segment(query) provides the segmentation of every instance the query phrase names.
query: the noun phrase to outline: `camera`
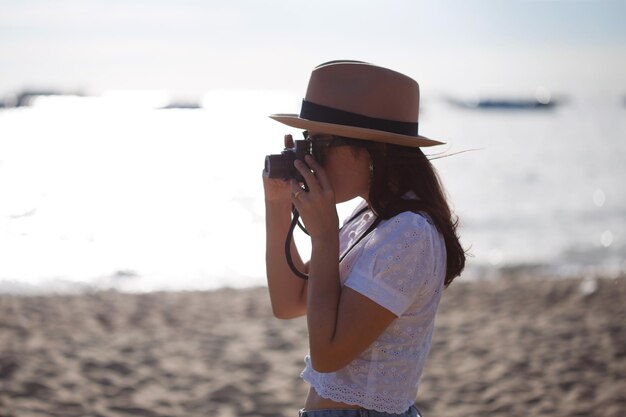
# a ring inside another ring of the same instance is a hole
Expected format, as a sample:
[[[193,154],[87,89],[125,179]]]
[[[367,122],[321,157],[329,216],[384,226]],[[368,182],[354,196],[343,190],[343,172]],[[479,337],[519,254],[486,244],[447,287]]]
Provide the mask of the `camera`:
[[[290,179],[294,178],[301,182],[305,181],[294,166],[294,161],[299,160],[304,161],[305,155],[309,154],[314,156],[318,161],[319,159],[315,148],[309,140],[295,140],[293,148],[286,148],[279,154],[273,154],[265,156],[265,163],[264,174],[270,178],[275,178]]]

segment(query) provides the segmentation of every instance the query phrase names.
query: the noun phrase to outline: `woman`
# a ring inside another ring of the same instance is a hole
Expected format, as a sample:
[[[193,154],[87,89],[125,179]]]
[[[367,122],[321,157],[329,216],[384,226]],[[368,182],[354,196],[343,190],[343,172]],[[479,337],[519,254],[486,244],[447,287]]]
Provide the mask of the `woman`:
[[[430,345],[436,312],[442,289],[464,270],[465,255],[456,233],[456,225],[433,167],[419,148],[442,143],[418,135],[419,86],[413,79],[394,71],[358,61],[333,61],[316,67],[312,74],[300,114],[278,114],[269,116],[289,126],[303,129],[321,161],[307,155],[304,161],[296,160],[294,164],[306,183],[264,178],[266,205],[266,262],[269,292],[275,317],[286,319],[306,315],[310,350],[302,376],[311,386],[301,417],[361,416],[364,409],[367,416],[419,416],[414,403],[421,374]],[[285,239],[291,223],[292,203],[298,211],[311,239],[311,261],[304,263],[292,242],[291,257],[297,269],[308,274],[309,280],[300,280],[289,266],[285,254]],[[360,196],[364,200],[340,229],[335,205]],[[286,135],[285,147],[293,146],[291,137]]]

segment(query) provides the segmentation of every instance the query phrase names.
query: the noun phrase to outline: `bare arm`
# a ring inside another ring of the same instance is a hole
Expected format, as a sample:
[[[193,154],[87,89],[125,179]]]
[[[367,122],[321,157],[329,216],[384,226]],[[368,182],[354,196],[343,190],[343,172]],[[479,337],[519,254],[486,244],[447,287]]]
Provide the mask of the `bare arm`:
[[[289,182],[278,179],[263,178],[265,194],[266,220],[266,270],[271,303],[274,315],[279,318],[286,319],[302,316],[306,313],[306,301],[307,287],[306,282],[293,274],[286,261],[284,246],[291,220],[291,201],[290,194],[291,190]],[[307,272],[308,266],[302,260],[293,241],[291,245],[291,253],[294,264],[300,271]],[[285,135],[285,147],[293,146],[291,135]]]
[[[396,317],[393,313],[353,290],[341,287],[339,272],[339,253],[338,222],[332,189],[323,169],[311,158],[307,157],[307,162],[314,171],[315,175],[303,164],[297,163],[297,166],[309,185],[310,191],[294,201],[311,236],[312,244],[312,253],[309,268],[309,276],[307,301],[307,321],[309,333],[309,343],[312,365],[318,372],[332,372],[342,368],[367,348],[385,329]],[[297,184],[292,183],[292,190],[296,190]]]

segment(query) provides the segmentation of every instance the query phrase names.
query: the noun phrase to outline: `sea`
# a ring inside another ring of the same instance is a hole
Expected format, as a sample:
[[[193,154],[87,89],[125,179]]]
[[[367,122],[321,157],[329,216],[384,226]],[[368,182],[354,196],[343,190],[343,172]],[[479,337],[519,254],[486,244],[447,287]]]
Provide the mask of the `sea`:
[[[200,95],[197,108],[166,108],[173,98],[165,91],[116,90],[89,96],[60,95],[35,97],[29,106],[0,109],[0,293],[24,294],[113,290],[132,292],[208,290],[226,287],[239,288],[265,285],[264,204],[261,176],[265,155],[282,151],[284,133],[300,134],[266,117],[271,113],[298,112],[301,96],[290,91],[210,91]],[[446,95],[423,96],[419,133],[446,142],[443,146],[426,149],[439,173],[459,222],[459,235],[469,254],[462,280],[495,279],[516,270],[558,278],[620,275],[626,271],[626,106],[619,94],[570,94],[546,109],[467,108],[453,104]],[[348,215],[359,201],[350,201],[337,207],[341,218]],[[295,237],[306,259],[311,247],[301,232]]]

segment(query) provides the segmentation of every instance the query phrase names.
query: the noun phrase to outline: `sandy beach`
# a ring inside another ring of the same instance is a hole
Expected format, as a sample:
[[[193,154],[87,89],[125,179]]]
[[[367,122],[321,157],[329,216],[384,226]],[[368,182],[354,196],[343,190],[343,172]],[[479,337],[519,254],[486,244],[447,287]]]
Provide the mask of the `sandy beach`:
[[[305,319],[279,321],[271,315],[266,288],[204,292],[133,294],[110,292],[76,295],[22,296],[0,295],[0,417],[68,416],[143,417],[172,416],[296,416],[308,389],[298,376],[307,350]],[[626,278],[552,280],[512,275],[496,281],[456,282],[444,292],[429,362],[423,376],[417,404],[425,416],[625,416],[626,408]]]

